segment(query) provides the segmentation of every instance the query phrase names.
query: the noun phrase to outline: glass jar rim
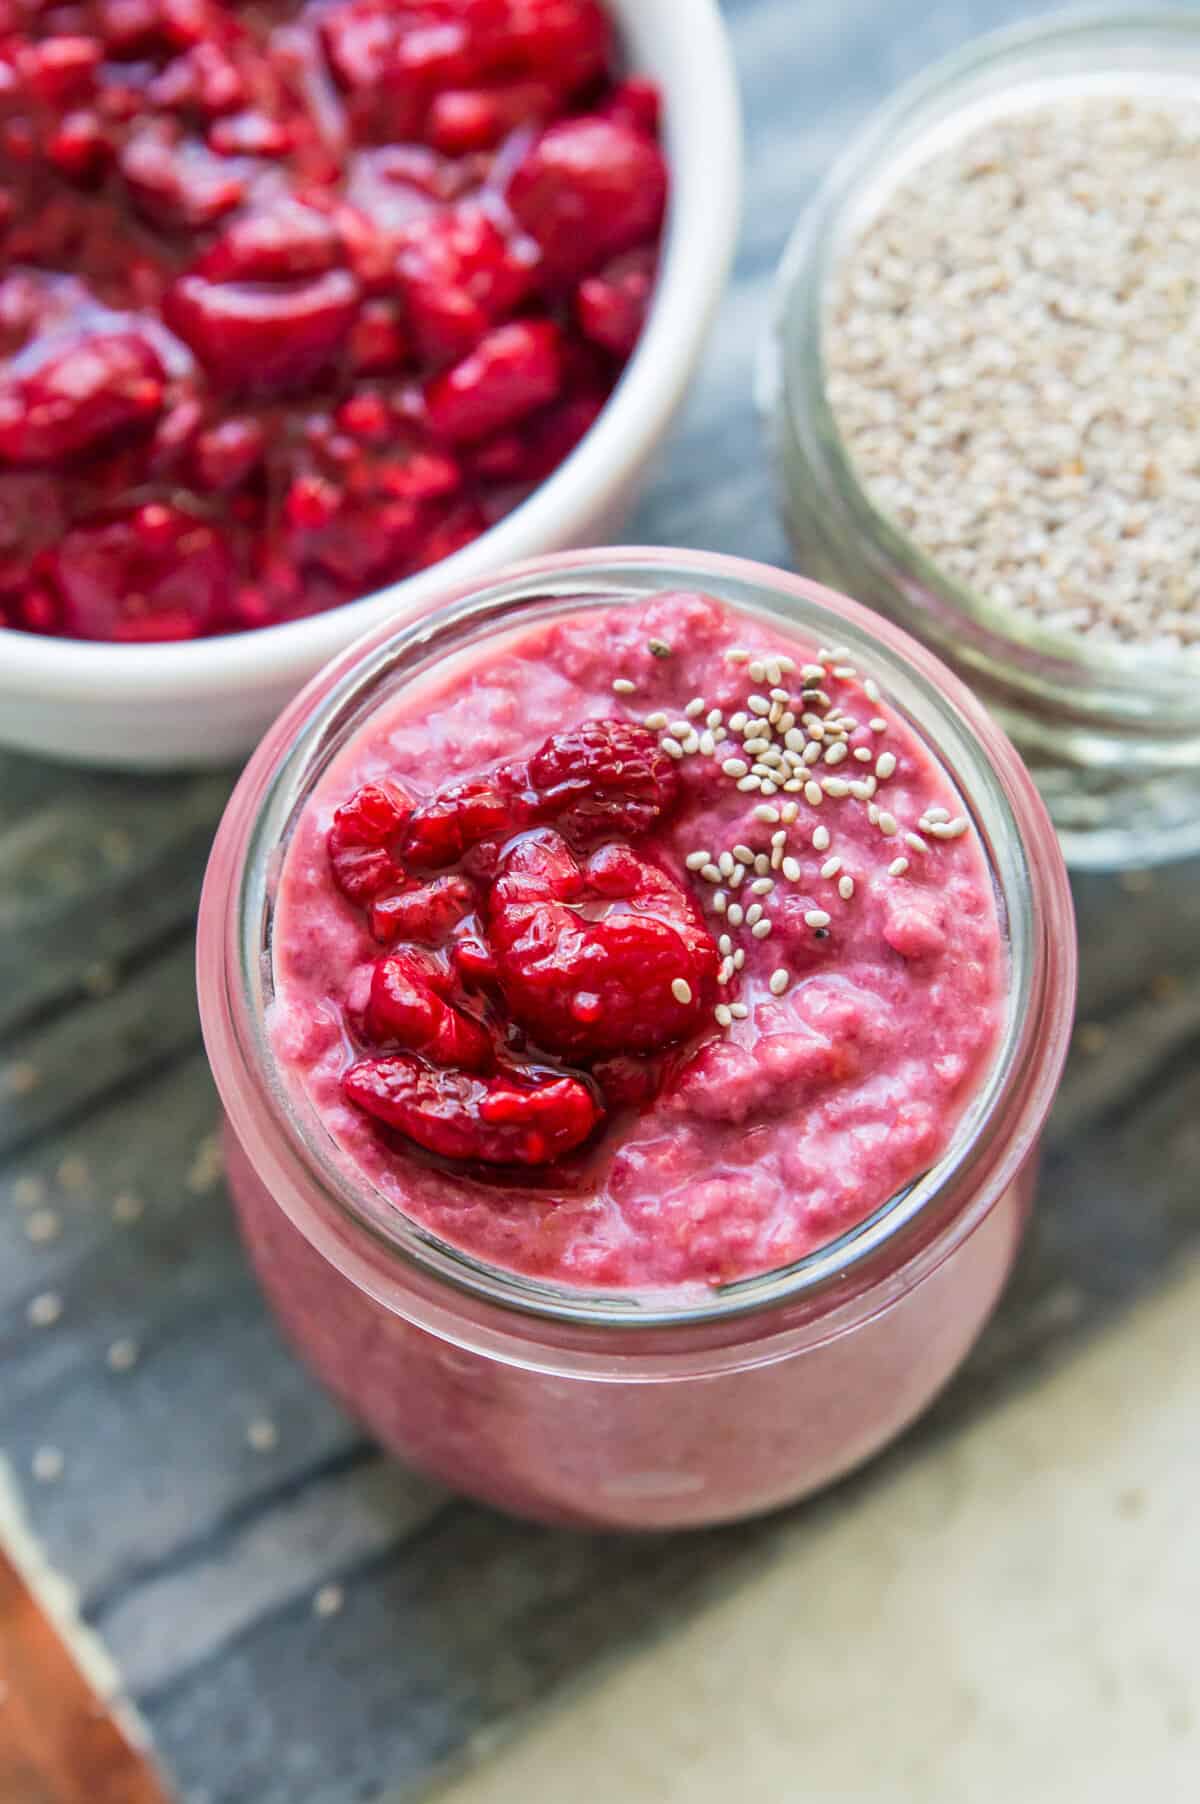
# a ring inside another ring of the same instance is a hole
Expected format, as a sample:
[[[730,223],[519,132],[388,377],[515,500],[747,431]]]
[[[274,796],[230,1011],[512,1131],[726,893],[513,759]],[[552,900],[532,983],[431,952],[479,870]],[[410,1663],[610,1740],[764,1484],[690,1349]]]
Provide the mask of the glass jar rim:
[[[345,1225],[365,1231],[403,1273],[500,1313],[569,1331],[745,1327],[746,1317],[776,1318],[791,1308],[912,1267],[913,1282],[976,1225],[1015,1177],[1040,1129],[1065,1061],[1074,1001],[1075,953],[1070,892],[1051,824],[1017,753],[969,691],[928,651],[858,604],[796,576],[746,561],[707,554],[633,548],[562,554],[528,562],[455,594],[433,613],[374,631],[325,670],[282,715],[245,770],[220,826],[200,909],[201,1013],[218,1085],[235,1135],[270,1136],[276,1169],[287,1183],[308,1175]],[[432,661],[474,644],[488,631],[514,629],[537,607],[566,612],[590,605],[618,605],[669,589],[710,590],[727,605],[824,642],[832,632],[871,658],[891,702],[928,743],[930,715],[941,729],[932,746],[978,826],[1007,922],[1013,983],[1002,1046],[963,1131],[931,1169],[847,1235],[788,1266],[723,1287],[708,1298],[647,1307],[641,1295],[541,1282],[467,1256],[386,1204],[386,1222],[369,1203],[369,1187],[300,1118],[268,1044],[262,986],[267,976],[271,885],[280,867],[287,829],[317,781],[369,712],[371,689],[409,655],[419,662],[406,680],[418,682]],[[215,994],[203,977],[204,960],[216,949],[224,977]]]
[[[1200,14],[1177,8],[1138,10],[1088,7],[1061,11],[974,37],[906,82],[877,109],[836,159],[788,240],[773,286],[770,329],[761,373],[763,390],[774,395],[830,500],[844,508],[873,568],[885,582],[901,581],[932,596],[957,633],[965,632],[986,647],[1002,646],[1026,668],[1027,681],[1049,694],[1081,679],[1103,684],[1104,705],[1134,722],[1152,715],[1191,734],[1200,722],[1200,657],[1098,641],[1022,620],[1016,610],[999,605],[938,565],[868,494],[839,430],[825,384],[824,331],[826,297],[851,215],[861,214],[868,189],[879,199],[925,159],[921,149],[940,124],[962,118],[945,137],[957,137],[981,108],[972,84],[1013,74],[993,92],[1015,94],[1034,79],[1080,83],[1101,72],[1077,61],[1082,52],[1117,53],[1133,44],[1169,55],[1182,37],[1200,57]],[[956,652],[971,660],[975,647],[956,636]]]

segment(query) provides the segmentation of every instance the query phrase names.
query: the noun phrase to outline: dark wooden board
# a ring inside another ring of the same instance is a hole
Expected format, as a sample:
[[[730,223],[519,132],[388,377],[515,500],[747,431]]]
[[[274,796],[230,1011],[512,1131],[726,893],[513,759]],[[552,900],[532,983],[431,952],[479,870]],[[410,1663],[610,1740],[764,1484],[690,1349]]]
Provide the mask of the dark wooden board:
[[[197,1038],[190,948],[200,871],[229,777],[142,779],[88,775],[0,754],[0,1443],[24,1511],[51,1564],[75,1586],[84,1618],[106,1643],[170,1773],[198,1804],[347,1804],[423,1787],[434,1772],[469,1757],[562,1684],[662,1629],[712,1587],[731,1584],[778,1530],[773,1523],[679,1539],[598,1539],[519,1526],[445,1495],[381,1459],[283,1351],[238,1251],[213,1151],[214,1099]],[[1084,950],[1080,1039],[1049,1134],[1036,1227],[1003,1308],[958,1383],[892,1460],[911,1457],[1009,1386],[1036,1382],[1046,1363],[1163,1279],[1200,1240],[1200,863],[1128,879],[1089,878],[1076,885]],[[893,82],[977,29],[1035,10],[1001,0],[931,9],[870,0],[830,10],[771,0],[730,4],[748,96],[750,201],[739,275],[687,416],[631,529],[645,541],[691,543],[786,562],[748,395],[770,273],[801,200],[848,129]],[[60,1320],[37,1327],[27,1312],[47,1292],[62,1298]],[[62,1451],[62,1475],[39,1482],[32,1467],[43,1449]]]

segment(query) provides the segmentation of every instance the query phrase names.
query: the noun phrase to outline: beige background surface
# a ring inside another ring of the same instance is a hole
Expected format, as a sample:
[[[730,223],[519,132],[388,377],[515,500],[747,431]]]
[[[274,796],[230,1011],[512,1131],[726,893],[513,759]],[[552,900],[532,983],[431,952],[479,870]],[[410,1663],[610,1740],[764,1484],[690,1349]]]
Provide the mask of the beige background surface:
[[[959,1437],[904,1463],[884,1482],[804,1517],[763,1570],[739,1591],[542,1720],[522,1740],[440,1795],[443,1804],[727,1804],[730,1799],[859,1804],[1174,1804],[1200,1796],[1200,1265],[1039,1389],[1010,1402]]]

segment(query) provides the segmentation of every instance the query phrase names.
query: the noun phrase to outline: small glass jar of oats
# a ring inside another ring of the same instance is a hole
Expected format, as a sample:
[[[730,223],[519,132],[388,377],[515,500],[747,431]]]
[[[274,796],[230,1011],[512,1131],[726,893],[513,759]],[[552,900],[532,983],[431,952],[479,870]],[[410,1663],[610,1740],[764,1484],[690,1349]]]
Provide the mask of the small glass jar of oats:
[[[1200,13],[1142,13],[1057,17],[973,42],[896,95],[838,162],[794,235],[780,274],[760,374],[784,508],[800,568],[891,615],[955,666],[987,701],[1023,751],[1050,807],[1069,862],[1084,869],[1146,863],[1200,851]]]

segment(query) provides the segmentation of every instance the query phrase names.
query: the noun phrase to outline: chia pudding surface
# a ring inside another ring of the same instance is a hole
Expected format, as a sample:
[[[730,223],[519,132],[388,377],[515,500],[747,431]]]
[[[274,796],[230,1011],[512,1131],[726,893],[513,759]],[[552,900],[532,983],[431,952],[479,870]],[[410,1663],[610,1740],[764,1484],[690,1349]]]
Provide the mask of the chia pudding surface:
[[[507,759],[528,757],[549,735],[594,718],[680,722],[694,697],[693,734],[700,736],[713,709],[727,722],[772,685],[753,679],[747,662],[794,659],[781,683],[798,694],[802,670],[822,649],[703,595],[670,592],[639,603],[589,608],[520,630],[417,682],[384,706],[336,759],[300,813],[280,874],[273,928],[275,993],[269,1025],[276,1057],[362,1179],[413,1221],[480,1261],[541,1279],[612,1290],[709,1287],[794,1262],[861,1223],[940,1158],[987,1074],[1000,1037],[1008,978],[1006,941],[984,853],[949,777],[862,671],[825,659],[830,703],[856,720],[841,761],[812,765],[810,781],[859,782],[894,758],[871,799],[822,791],[821,803],[777,790],[764,805],[796,817],[764,821],[762,791],[741,789],[722,764],[741,753],[740,732],[678,760],[682,805],[637,844],[695,897],[714,936],[727,932],[746,959],[719,994],[748,1012],[680,1048],[655,1101],[612,1113],[594,1144],[546,1172],[527,1174],[441,1166],[367,1118],[344,1098],[340,1080],[357,1055],[346,1028],[343,1005],[382,950],[332,879],[325,843],[334,812],[362,782],[391,776],[416,798]],[[771,867],[772,891],[751,897],[752,868],[737,892],[686,867],[689,854],[746,848],[769,859],[783,830],[787,863]],[[713,911],[718,890],[747,910],[757,902],[773,925],[765,938]],[[907,841],[932,810],[936,830]],[[770,979],[788,973],[782,995]]]

